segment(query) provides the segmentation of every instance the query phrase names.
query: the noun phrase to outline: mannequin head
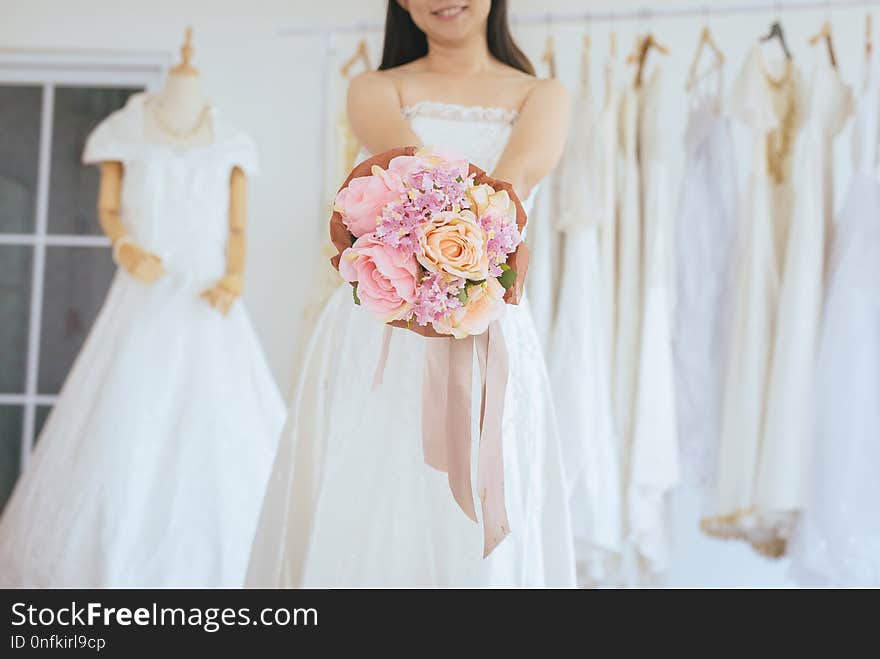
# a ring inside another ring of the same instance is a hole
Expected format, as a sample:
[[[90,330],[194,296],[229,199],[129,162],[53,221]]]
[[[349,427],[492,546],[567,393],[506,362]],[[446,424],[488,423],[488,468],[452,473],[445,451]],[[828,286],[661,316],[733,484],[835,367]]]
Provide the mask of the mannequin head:
[[[528,59],[515,43],[509,29],[506,0],[388,0],[383,57],[380,69],[388,69],[408,63],[426,55],[432,42],[447,47],[454,47],[458,44],[463,45],[475,39],[484,39],[491,54],[498,60],[525,73],[534,74],[534,70]]]

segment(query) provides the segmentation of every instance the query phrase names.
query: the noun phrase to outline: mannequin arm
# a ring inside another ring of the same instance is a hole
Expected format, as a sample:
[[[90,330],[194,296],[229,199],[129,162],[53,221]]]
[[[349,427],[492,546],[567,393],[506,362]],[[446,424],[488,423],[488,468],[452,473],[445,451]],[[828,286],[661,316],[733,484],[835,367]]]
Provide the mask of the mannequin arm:
[[[120,161],[106,161],[101,163],[98,199],[98,214],[101,227],[114,246],[122,239],[127,240],[119,246],[116,257],[119,266],[140,282],[151,284],[164,274],[165,270],[160,258],[129,241],[120,215],[123,167]]]
[[[202,293],[201,297],[207,300],[210,305],[225,315],[243,292],[243,280],[246,252],[247,187],[246,176],[242,169],[235,167],[232,172],[230,182],[229,237],[227,242],[226,265],[226,274],[213,286]]]

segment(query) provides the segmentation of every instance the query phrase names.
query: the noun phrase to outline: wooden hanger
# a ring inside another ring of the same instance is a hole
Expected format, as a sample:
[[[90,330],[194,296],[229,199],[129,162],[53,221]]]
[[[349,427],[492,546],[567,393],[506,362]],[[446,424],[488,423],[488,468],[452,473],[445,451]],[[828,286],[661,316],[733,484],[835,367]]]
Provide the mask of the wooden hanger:
[[[185,33],[185,40],[180,50],[181,54],[181,62],[170,69],[170,73],[181,75],[198,75],[200,71],[191,65],[192,56],[194,51],[192,45],[192,36],[193,30],[191,26],[187,26]]]
[[[357,47],[354,53],[344,62],[340,68],[340,74],[345,78],[349,77],[352,67],[359,62],[362,62],[365,70],[371,70],[372,68],[369,56],[366,40],[362,38],[358,43]]]
[[[554,40],[552,35],[548,35],[545,50],[542,56],[542,61],[549,67],[549,73],[551,78],[556,78],[557,76],[556,57]]]
[[[787,45],[781,23],[779,21],[775,21],[771,26],[769,34],[761,38],[761,42],[767,42],[774,39],[778,40],[787,60],[792,58],[791,52]]]
[[[637,66],[634,84],[636,88],[640,88],[642,84],[644,69],[648,55],[652,49],[657,51],[664,55],[668,55],[670,51],[668,48],[657,42],[652,33],[650,33],[645,36],[637,39],[635,50],[627,57],[627,64],[634,64]]]
[[[708,26],[704,26],[702,30],[697,50],[689,72],[688,80],[686,84],[686,91],[690,91],[699,79],[712,72],[719,69],[724,65],[725,57],[723,53],[715,41]],[[714,55],[714,62],[710,67],[701,73],[698,70],[702,55],[706,47],[710,48]]]
[[[865,43],[866,55],[869,59],[873,53],[873,15],[869,13],[866,17],[865,32]]]
[[[827,49],[830,62],[833,67],[837,69],[837,60],[833,43],[832,31],[830,22],[826,20],[818,33],[809,39],[809,43],[812,47],[824,40]]]

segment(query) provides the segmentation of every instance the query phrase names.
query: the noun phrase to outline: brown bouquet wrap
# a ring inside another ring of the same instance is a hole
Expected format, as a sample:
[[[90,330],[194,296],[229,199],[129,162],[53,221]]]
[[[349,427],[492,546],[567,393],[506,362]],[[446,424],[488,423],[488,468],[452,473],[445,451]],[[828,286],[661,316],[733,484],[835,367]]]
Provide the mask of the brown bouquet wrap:
[[[504,299],[507,304],[517,305],[522,298],[525,278],[529,262],[529,250],[524,242],[520,242],[515,251],[508,256],[507,265],[517,273],[515,283],[507,289]],[[411,156],[416,154],[419,148],[411,146],[393,149],[371,157],[356,165],[339,189],[345,189],[352,179],[370,175],[373,165],[386,169],[393,158],[400,156]],[[493,187],[496,191],[505,190],[515,205],[517,213],[517,228],[522,235],[527,222],[527,215],[517,194],[511,184],[491,177],[483,170],[471,163],[468,171],[474,175],[476,184],[487,184]],[[341,212],[334,211],[330,219],[330,238],[337,252],[331,259],[331,263],[338,271],[341,254],[352,245],[351,234],[343,222]],[[393,326],[407,329],[427,337],[448,337],[448,335],[437,333],[431,325],[421,326],[416,323],[401,320],[388,323]]]

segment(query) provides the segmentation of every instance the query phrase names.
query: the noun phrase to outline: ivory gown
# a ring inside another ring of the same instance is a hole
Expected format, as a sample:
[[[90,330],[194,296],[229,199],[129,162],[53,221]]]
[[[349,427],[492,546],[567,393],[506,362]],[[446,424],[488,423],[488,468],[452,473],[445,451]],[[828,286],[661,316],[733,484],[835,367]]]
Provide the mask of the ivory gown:
[[[622,549],[622,522],[620,478],[611,404],[607,341],[604,333],[609,312],[605,304],[598,233],[613,209],[613,202],[606,208],[603,185],[606,165],[603,140],[604,125],[598,121],[598,109],[591,85],[589,51],[585,51],[581,84],[575,101],[572,126],[565,152],[553,177],[553,214],[561,245],[561,272],[556,316],[552,325],[548,367],[553,388],[576,545],[580,582],[584,585],[606,585],[616,572]]]
[[[819,335],[815,401],[816,445],[805,509],[798,522],[791,544],[793,576],[804,586],[880,588],[880,486],[880,340],[880,53],[876,51],[858,101],[853,133],[854,174],[848,190],[847,201],[835,227],[824,312]]]
[[[512,531],[485,561],[482,557],[482,532],[455,503],[445,475],[424,464],[421,434],[421,389],[425,339],[405,330],[395,329],[381,389],[370,390],[385,327],[352,301],[350,285],[337,289],[320,316],[277,455],[251,557],[248,585],[286,586],[575,586],[573,540],[550,385],[527,301],[517,307],[509,307],[501,322],[510,357],[510,374],[504,407],[503,436],[506,503]],[[517,115],[508,110],[422,102],[403,111],[423,143],[451,147],[491,173],[506,144]]]
[[[668,495],[679,480],[671,332],[673,295],[672,228],[665,171],[665,140],[661,112],[661,76],[658,69],[639,89],[630,86],[623,95],[620,116],[620,145],[623,162],[618,237],[618,267],[615,380],[616,431],[619,437],[625,514],[626,541],[635,559],[635,569],[622,577],[627,581],[654,583],[664,573],[669,561]]]
[[[751,130],[753,137],[753,157],[746,197],[742,205],[738,239],[732,265],[734,276],[721,416],[721,425],[716,466],[716,484],[712,514],[701,522],[702,529],[711,535],[746,539],[762,554],[778,557],[784,550],[784,540],[778,533],[780,519],[771,510],[765,515],[756,506],[756,487],[760,465],[761,441],[767,406],[768,386],[779,300],[780,281],[794,202],[792,175],[794,148],[804,122],[805,92],[801,77],[793,61],[787,59],[770,69],[756,44],[747,58],[732,91],[729,102],[731,114]]]
[[[834,140],[846,123],[852,108],[852,91],[841,79],[839,71],[826,62],[824,50],[816,54],[823,59],[815,68],[810,86],[802,136],[798,145],[795,183],[798,191],[787,242],[779,296],[777,328],[769,375],[767,403],[755,491],[755,508],[763,515],[774,514],[775,532],[781,540],[788,540],[797,514],[806,502],[811,454],[816,424],[815,416],[804,412],[814,408],[814,378],[818,335],[825,290],[825,269],[834,213]]]

